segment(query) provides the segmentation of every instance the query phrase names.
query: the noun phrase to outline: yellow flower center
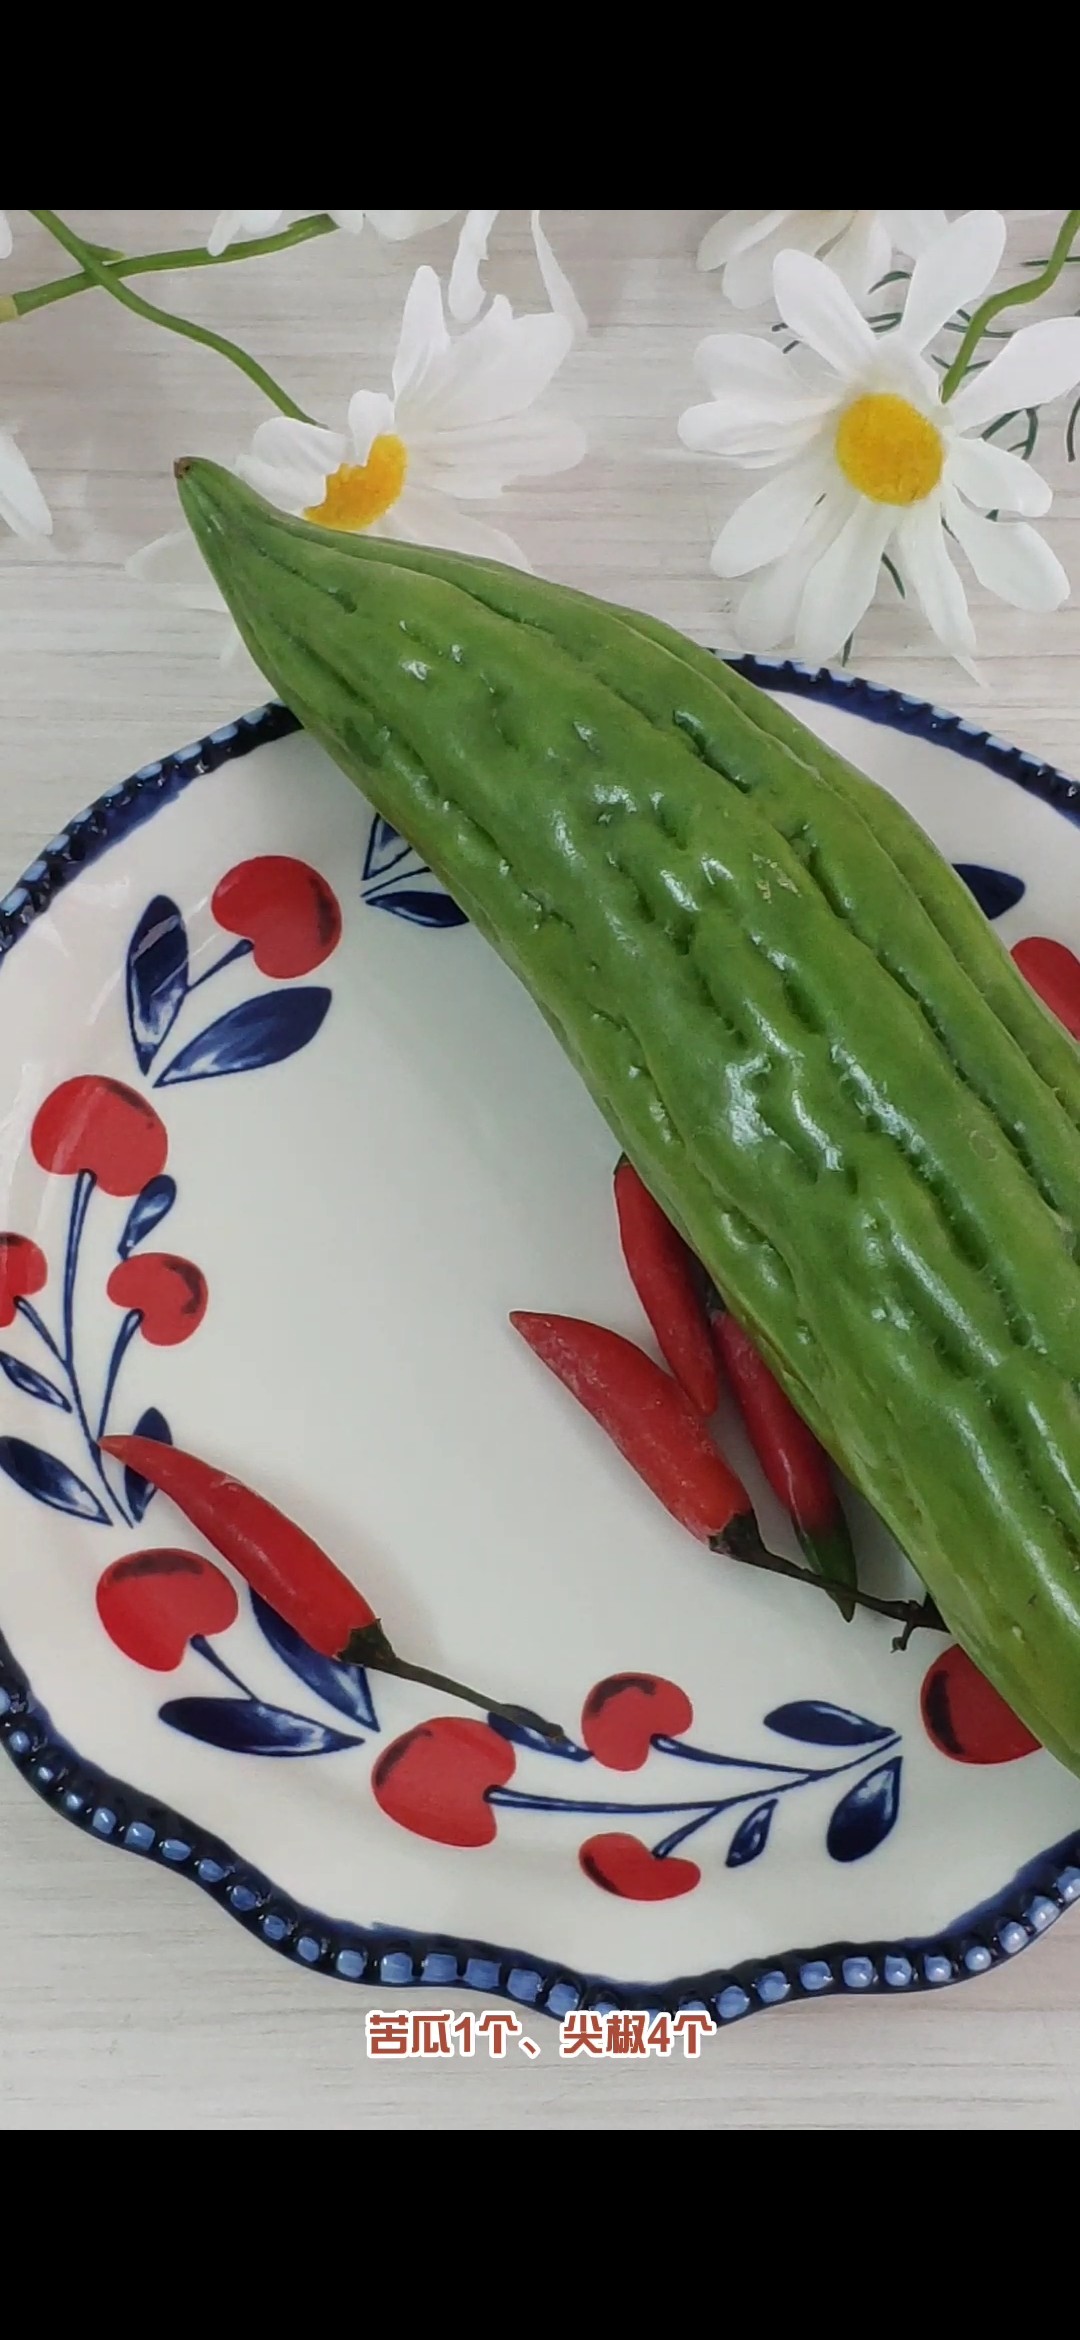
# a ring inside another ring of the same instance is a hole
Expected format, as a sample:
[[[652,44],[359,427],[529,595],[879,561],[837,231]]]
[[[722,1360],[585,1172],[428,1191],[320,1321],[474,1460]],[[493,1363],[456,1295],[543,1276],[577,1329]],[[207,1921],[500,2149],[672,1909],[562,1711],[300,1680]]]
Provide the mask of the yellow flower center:
[[[400,497],[408,468],[408,450],[399,435],[387,433],[376,437],[364,465],[341,464],[326,480],[322,503],[306,510],[304,515],[308,520],[337,531],[362,531],[384,515]]]
[[[836,432],[835,451],[838,464],[851,485],[863,496],[883,504],[907,506],[926,498],[938,483],[943,469],[944,451],[940,431],[907,400],[890,392],[860,396],[842,415]]]

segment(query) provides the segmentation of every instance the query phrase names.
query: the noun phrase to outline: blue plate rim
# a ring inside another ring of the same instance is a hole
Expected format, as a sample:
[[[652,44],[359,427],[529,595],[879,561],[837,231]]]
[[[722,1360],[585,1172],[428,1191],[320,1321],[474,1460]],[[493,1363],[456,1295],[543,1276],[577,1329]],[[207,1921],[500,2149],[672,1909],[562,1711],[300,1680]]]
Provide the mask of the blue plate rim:
[[[931,1936],[797,1949],[662,1983],[616,1981],[479,1940],[336,1920],[297,1904],[215,1835],[88,1763],[58,1733],[0,1632],[0,1737],[10,1759],[52,1808],[99,1840],[191,1877],[255,1937],[301,1965],[353,1982],[394,1990],[419,1985],[440,1989],[470,1988],[558,2018],[575,2009],[705,2009],[721,2028],[770,2005],[837,1995],[909,1994],[963,1981],[1005,1963],[1080,1897],[1080,1830],[1034,1856],[1002,1890]],[[80,871],[200,778],[257,747],[290,735],[301,727],[287,709],[273,701],[115,784],[53,839],[0,902],[0,966],[23,933]],[[946,746],[1015,783],[1073,820],[1080,820],[1080,782],[996,735],[909,693],[842,671],[809,668],[793,660],[745,656],[729,662],[740,675],[773,691],[813,698]]]

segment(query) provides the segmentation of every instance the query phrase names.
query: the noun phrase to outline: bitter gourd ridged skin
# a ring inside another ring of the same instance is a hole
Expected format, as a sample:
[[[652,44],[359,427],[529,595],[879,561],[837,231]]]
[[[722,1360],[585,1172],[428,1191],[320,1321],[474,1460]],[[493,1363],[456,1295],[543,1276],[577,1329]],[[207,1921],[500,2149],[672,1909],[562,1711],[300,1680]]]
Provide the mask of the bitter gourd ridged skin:
[[[252,652],[283,698],[432,867],[532,992],[642,1176],[675,1219],[823,1442],[889,1525],[970,1654],[1040,1739],[1080,1772],[1080,1055],[1032,997],[951,870],[904,811],[750,686],[655,621],[466,557],[333,535],[281,516],[216,466],[193,463],[181,477],[183,507]]]

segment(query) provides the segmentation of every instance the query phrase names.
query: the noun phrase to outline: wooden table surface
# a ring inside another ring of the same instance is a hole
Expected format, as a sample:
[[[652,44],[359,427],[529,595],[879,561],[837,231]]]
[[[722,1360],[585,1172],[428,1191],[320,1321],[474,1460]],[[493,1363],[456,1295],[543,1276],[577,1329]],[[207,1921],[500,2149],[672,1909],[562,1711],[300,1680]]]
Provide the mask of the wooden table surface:
[[[764,2014],[708,2045],[700,2064],[558,2063],[551,2048],[537,2065],[369,2063],[364,2054],[362,2011],[379,1997],[311,1976],[261,1952],[205,1899],[158,1870],[106,1852],[53,1817],[5,1764],[0,1767],[0,2128],[302,2128],[394,2127],[1075,2128],[1080,2117],[1080,1916],[1065,1919],[1032,1951],[973,1985],[905,2003],[844,2000]],[[248,382],[205,349],[159,334],[95,291],[0,329],[0,426],[16,424],[56,515],[51,546],[0,543],[0,892],[72,812],[125,772],[202,732],[260,696],[249,678],[219,666],[220,620],[176,609],[124,574],[125,556],[175,523],[170,463],[185,450],[233,460],[265,410]],[[554,392],[590,426],[591,450],[580,471],[509,496],[500,514],[544,571],[657,613],[704,641],[730,646],[729,596],[707,571],[716,523],[752,482],[679,449],[674,421],[696,395],[693,348],[729,311],[692,261],[706,212],[546,213],[546,224],[592,323]],[[449,261],[453,229],[398,248],[342,236],[218,272],[154,280],[154,292],[252,348],[308,409],[336,421],[355,387],[385,385],[404,291],[418,260]],[[1046,619],[1017,615],[974,590],[984,690],[936,652],[913,615],[884,599],[860,630],[854,663],[863,672],[957,708],[1064,766],[1080,772],[1080,603]],[[210,213],[71,214],[85,235],[134,251],[197,242]],[[1060,409],[1044,432],[1057,496],[1047,531],[1080,588],[1080,474],[1064,463]],[[489,281],[525,308],[542,301],[523,212],[503,214]],[[4,290],[59,273],[48,238],[15,213],[16,253],[2,273]],[[1011,213],[1010,259],[1046,254],[1059,214]]]

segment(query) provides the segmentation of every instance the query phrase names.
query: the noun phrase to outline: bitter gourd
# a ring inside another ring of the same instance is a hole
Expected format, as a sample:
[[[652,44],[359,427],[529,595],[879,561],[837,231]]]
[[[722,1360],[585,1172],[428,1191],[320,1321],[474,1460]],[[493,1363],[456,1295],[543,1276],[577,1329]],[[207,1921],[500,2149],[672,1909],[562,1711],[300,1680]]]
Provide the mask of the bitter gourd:
[[[960,881],[906,812],[761,693],[657,621],[468,557],[329,533],[279,514],[216,465],[179,465],[181,500],[204,554],[259,665],[304,724],[418,850],[531,991],[641,1175],[682,1230],[826,1447],[888,1524],[960,1641],[1041,1741],[1080,1773],[1080,1054],[1025,987]]]

